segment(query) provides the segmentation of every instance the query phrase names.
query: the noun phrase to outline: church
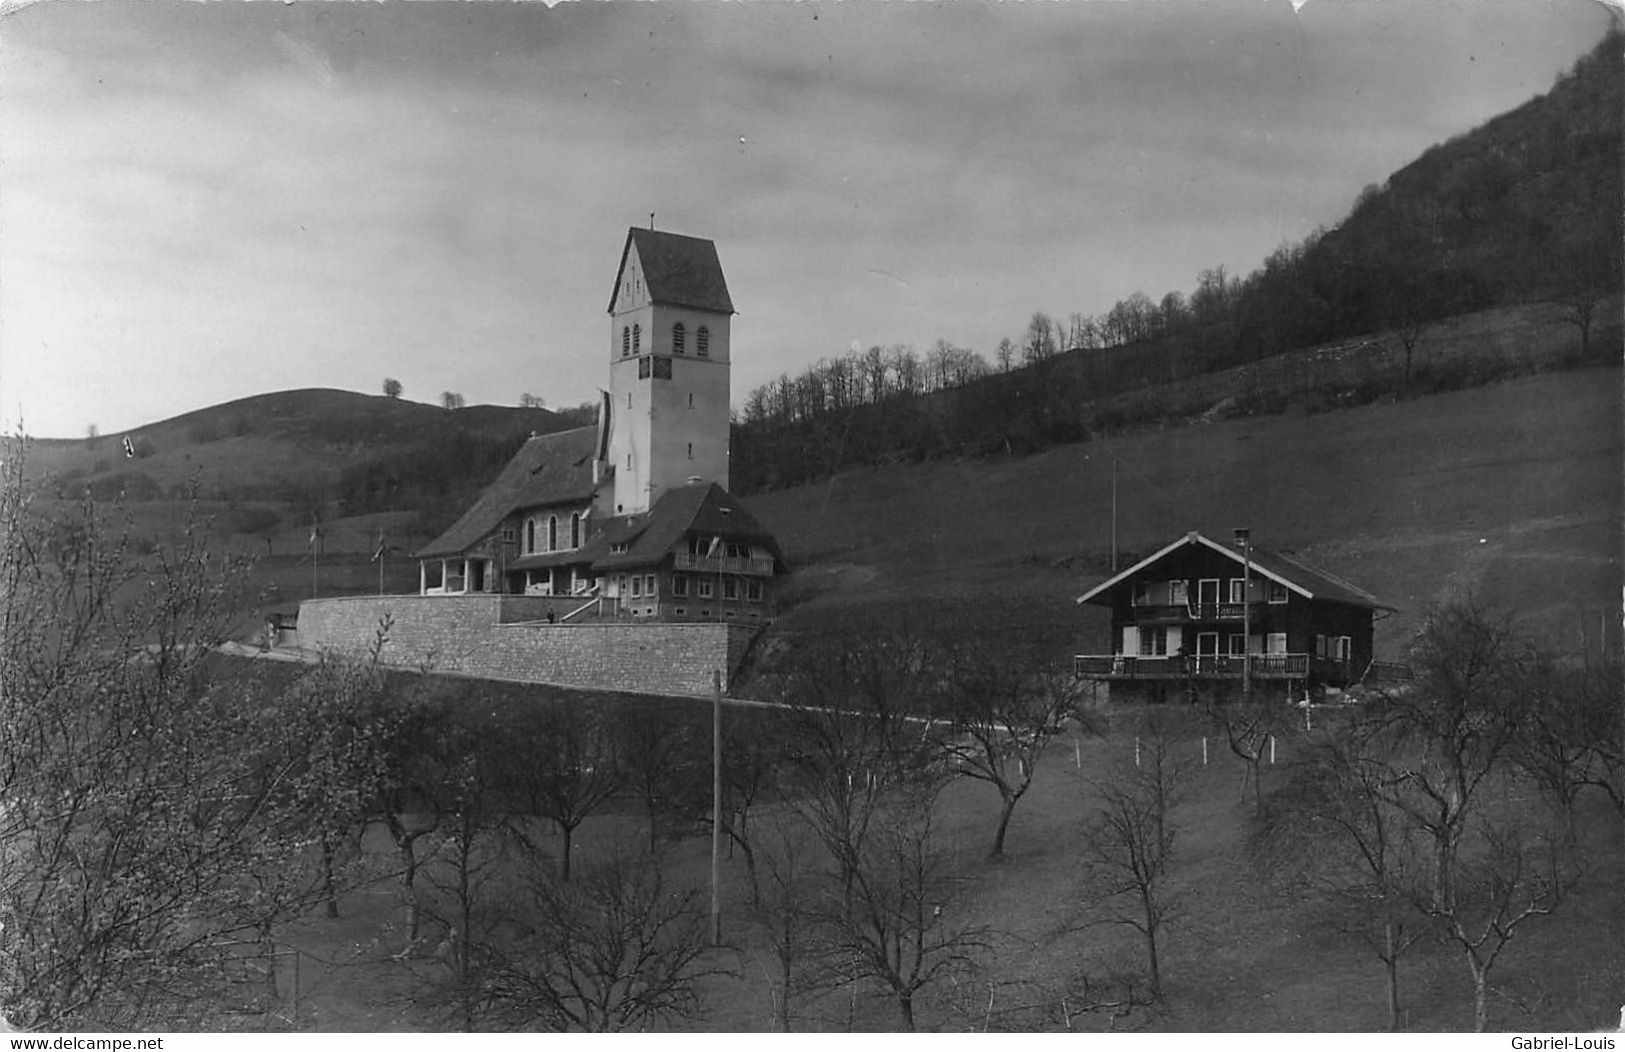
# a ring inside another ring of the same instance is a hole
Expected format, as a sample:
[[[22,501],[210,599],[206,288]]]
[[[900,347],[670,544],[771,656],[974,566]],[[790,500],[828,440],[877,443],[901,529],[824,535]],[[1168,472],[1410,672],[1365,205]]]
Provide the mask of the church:
[[[729,494],[730,322],[735,312],[713,241],[650,229],[629,229],[608,306],[608,388],[601,397],[597,425],[532,437],[452,527],[417,552],[420,596],[520,595],[553,598],[548,619],[578,623],[596,620],[704,621],[760,624],[772,616],[775,579],[788,570],[776,540]]]

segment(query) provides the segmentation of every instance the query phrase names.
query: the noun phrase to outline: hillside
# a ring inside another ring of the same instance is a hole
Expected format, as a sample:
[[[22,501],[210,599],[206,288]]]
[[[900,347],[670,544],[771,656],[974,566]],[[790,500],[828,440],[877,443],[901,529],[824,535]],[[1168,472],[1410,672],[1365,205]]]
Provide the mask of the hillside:
[[[53,474],[65,483],[88,486],[101,499],[119,495],[136,502],[179,499],[194,482],[202,499],[237,506],[245,502],[271,505],[268,511],[306,523],[311,519],[405,510],[425,519],[420,528],[427,533],[442,519],[457,513],[528,435],[579,426],[579,418],[539,408],[476,406],[453,410],[403,400],[330,389],[302,389],[255,396],[195,411],[119,434],[84,439],[35,441],[30,457],[32,472]]]
[[[1071,625],[1079,647],[1100,646],[1107,635],[1099,614],[1070,600],[1110,572],[1113,461],[1116,465],[1119,566],[1195,528],[1218,538],[1245,524],[1258,544],[1287,550],[1361,585],[1400,610],[1377,624],[1379,653],[1396,657],[1431,603],[1466,587],[1507,605],[1566,645],[1600,645],[1598,624],[1607,616],[1616,646],[1621,578],[1621,465],[1620,370],[1614,367],[1541,374],[1426,398],[1314,413],[1304,411],[1135,433],[1057,448],[1028,458],[953,461],[848,471],[821,483],[750,497],[746,505],[779,536],[798,574],[794,590],[805,602],[781,621],[781,631],[815,627],[848,605],[890,605],[929,615],[972,618],[992,631],[1030,632],[1049,624]]]
[[[1343,221],[1280,247],[1247,276],[1204,268],[1190,292],[1133,293],[1100,315],[1034,313],[1026,328],[987,357],[941,341],[928,350],[878,346],[811,364],[801,375],[782,377],[746,395],[734,447],[734,485],[744,492],[806,482],[855,465],[1004,452],[1030,453],[1081,439],[1124,422],[1100,401],[1328,344],[1356,343],[1407,356],[1454,317],[1497,310],[1544,309],[1570,326],[1579,357],[1608,357],[1592,329],[1611,315],[1603,301],[1618,294],[1625,238],[1620,159],[1625,125],[1625,38],[1612,32],[1543,95],[1429,150],[1379,185],[1368,186]],[[1389,391],[1408,393],[1416,379],[1409,364],[1386,378]],[[1312,363],[1303,380],[1319,382]]]

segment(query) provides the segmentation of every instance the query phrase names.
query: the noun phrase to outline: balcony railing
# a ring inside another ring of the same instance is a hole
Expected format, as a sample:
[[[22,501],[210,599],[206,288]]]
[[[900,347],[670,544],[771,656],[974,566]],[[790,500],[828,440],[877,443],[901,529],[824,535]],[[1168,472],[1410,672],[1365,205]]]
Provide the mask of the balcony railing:
[[[1244,603],[1197,603],[1193,602],[1185,604],[1161,605],[1138,605],[1133,608],[1134,620],[1138,623],[1240,621],[1244,619]],[[1262,605],[1255,601],[1249,605],[1256,607]]]
[[[1178,679],[1187,677],[1204,678],[1239,679],[1243,677],[1244,661],[1251,662],[1251,675],[1258,679],[1305,678],[1308,674],[1311,656],[1303,652],[1280,654],[1226,655],[1142,656],[1128,655],[1079,655],[1075,657],[1075,674],[1092,679]]]
[[[759,558],[753,557],[710,557],[681,552],[675,554],[675,568],[683,570],[732,573],[761,576],[772,576],[775,561],[770,557]]]

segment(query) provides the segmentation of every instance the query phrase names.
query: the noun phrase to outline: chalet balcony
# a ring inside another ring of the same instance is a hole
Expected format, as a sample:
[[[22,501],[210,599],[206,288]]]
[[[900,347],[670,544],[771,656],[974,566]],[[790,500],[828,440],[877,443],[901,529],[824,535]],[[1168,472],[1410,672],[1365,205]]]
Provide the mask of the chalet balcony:
[[[1167,679],[1197,678],[1206,679],[1243,679],[1244,660],[1250,662],[1252,678],[1261,680],[1306,678],[1309,674],[1310,655],[1306,653],[1278,654],[1224,655],[1145,656],[1125,655],[1079,655],[1075,657],[1075,674],[1084,678],[1103,680]]]
[[[1244,621],[1244,604],[1238,603],[1197,603],[1166,605],[1138,605],[1133,607],[1134,621],[1138,624],[1163,624],[1229,621],[1240,622]],[[1250,605],[1256,608],[1262,604],[1255,601]]]
[[[773,576],[774,560],[770,557],[712,557],[680,552],[675,554],[675,568],[680,570],[740,574],[758,576]]]

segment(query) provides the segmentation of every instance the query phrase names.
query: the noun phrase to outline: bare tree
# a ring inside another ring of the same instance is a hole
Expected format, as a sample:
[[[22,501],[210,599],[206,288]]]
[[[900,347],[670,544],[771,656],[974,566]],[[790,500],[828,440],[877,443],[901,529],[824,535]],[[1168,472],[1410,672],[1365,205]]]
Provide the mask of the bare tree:
[[[382,390],[384,395],[389,398],[394,399],[400,398],[403,392],[403,386],[399,380],[391,377],[384,380]]]
[[[1406,815],[1389,800],[1395,773],[1387,762],[1386,749],[1360,727],[1342,728],[1305,747],[1281,785],[1267,797],[1263,813],[1255,820],[1252,839],[1256,862],[1267,878],[1317,890],[1331,909],[1339,929],[1358,938],[1369,947],[1384,968],[1389,1030],[1403,1027],[1398,962],[1432,928],[1429,918],[1415,908],[1409,892],[1426,869],[1425,854]]]
[[[894,995],[905,1030],[916,1030],[915,1000],[923,990],[953,973],[975,967],[987,946],[987,930],[961,921],[956,912],[951,869],[934,836],[937,785],[917,785],[892,795],[856,854],[853,866],[851,892],[825,913],[832,943],[830,978],[847,981],[868,978],[879,982]]]
[[[527,755],[516,774],[516,792],[521,794],[533,813],[554,822],[562,837],[560,872],[562,881],[570,880],[574,831],[622,786],[622,772],[614,737],[614,728],[604,714],[572,700],[560,700],[524,713],[523,734],[530,740]]]
[[[441,403],[443,408],[449,410],[458,410],[463,408],[465,404],[464,398],[461,394],[448,391],[444,391],[441,396]]]
[[[572,884],[555,883],[533,869],[515,937],[491,981],[491,1021],[514,1028],[559,1031],[623,1032],[699,1017],[702,1009],[701,980],[716,970],[705,965],[707,921],[692,890],[673,890],[667,886],[654,859],[615,859],[588,867]]]
[[[1135,765],[1119,761],[1109,779],[1094,783],[1101,802],[1084,824],[1084,895],[1087,903],[1105,908],[1104,921],[1133,927],[1143,938],[1152,996],[1161,996],[1161,973],[1157,937],[1178,903],[1167,890],[1166,878],[1178,832],[1173,815],[1181,800],[1184,772],[1173,756],[1167,735],[1153,732],[1148,737]]]
[[[302,833],[291,819],[284,785],[297,769],[281,747],[278,687],[254,671],[214,659],[240,577],[209,552],[207,527],[192,517],[173,542],[139,556],[116,512],[87,498],[77,503],[56,501],[25,483],[26,442],[8,448],[0,485],[0,738],[0,983],[10,1020],[21,1027],[188,1028],[205,1023],[230,963],[222,944],[246,941],[310,908],[316,883]]]
[[[543,397],[527,392],[520,396],[519,405],[522,408],[545,408],[546,403]]]
[[[940,746],[956,773],[990,783],[1000,794],[1000,812],[988,858],[1002,860],[1009,821],[1017,804],[1030,787],[1039,758],[1067,719],[1078,715],[1083,683],[1070,670],[1006,639],[963,640],[952,649],[948,731]]]

